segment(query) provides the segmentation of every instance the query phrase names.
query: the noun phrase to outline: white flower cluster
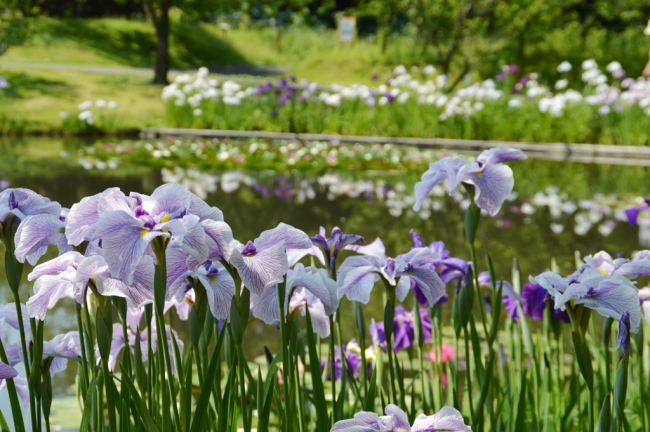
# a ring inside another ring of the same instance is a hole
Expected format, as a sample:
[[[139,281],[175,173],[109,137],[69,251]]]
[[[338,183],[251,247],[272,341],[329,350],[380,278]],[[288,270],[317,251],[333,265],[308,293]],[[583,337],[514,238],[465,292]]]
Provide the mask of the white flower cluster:
[[[93,125],[95,122],[95,115],[93,110],[93,107],[101,111],[104,109],[113,110],[117,108],[117,104],[115,101],[111,101],[107,102],[103,99],[99,99],[94,102],[87,100],[78,105],[77,109],[79,111],[77,115],[78,120],[84,122],[88,125]],[[60,112],[59,117],[63,120],[67,119],[71,116],[68,112],[62,111],[64,112]]]
[[[251,87],[243,91],[241,85],[231,80],[226,81],[221,84],[216,80],[208,77],[208,69],[202,66],[195,75],[185,74],[178,75],[171,84],[163,88],[162,95],[162,101],[173,100],[176,106],[181,106],[188,105],[193,108],[193,114],[199,116],[203,112],[198,108],[202,100],[220,100],[224,103],[230,105],[239,105],[243,99],[254,93],[255,89]]]

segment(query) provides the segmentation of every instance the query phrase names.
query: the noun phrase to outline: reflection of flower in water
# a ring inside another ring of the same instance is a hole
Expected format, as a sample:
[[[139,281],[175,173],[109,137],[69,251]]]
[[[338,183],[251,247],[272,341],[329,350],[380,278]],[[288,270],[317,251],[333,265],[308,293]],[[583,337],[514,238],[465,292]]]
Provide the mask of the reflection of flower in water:
[[[256,177],[240,171],[227,171],[220,175],[207,174],[195,169],[185,169],[177,167],[173,169],[162,168],[163,181],[167,183],[179,183],[203,198],[220,188],[224,193],[232,193],[244,185],[263,197],[273,196],[285,203],[299,205],[315,199],[318,193],[324,194],[331,201],[341,197],[361,198],[372,204],[378,204],[387,208],[389,214],[395,217],[417,214],[421,219],[429,219],[435,213],[444,212],[451,205],[465,211],[471,202],[459,194],[448,199],[444,185],[436,185],[424,201],[418,213],[412,210],[415,199],[406,184],[399,180],[393,183],[384,179],[347,179],[335,173],[329,173],[314,177],[278,174],[271,176]],[[552,220],[548,228],[555,234],[562,234],[571,224],[576,235],[585,236],[595,227],[602,237],[610,235],[620,222],[628,221],[624,211],[633,201],[613,195],[596,194],[592,199],[575,202],[557,188],[549,187],[529,198],[511,194],[506,200],[507,204],[498,216],[496,225],[504,230],[512,226],[518,215],[525,224],[532,223],[531,217],[544,209],[548,210]],[[638,217],[640,244],[650,247],[650,215]],[[90,170],[94,162],[87,161]]]

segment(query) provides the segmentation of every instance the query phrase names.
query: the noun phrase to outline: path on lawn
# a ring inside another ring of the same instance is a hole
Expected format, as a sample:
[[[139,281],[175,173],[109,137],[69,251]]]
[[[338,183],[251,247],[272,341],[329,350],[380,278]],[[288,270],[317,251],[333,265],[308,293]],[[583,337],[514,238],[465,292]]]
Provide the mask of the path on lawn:
[[[38,70],[71,71],[104,74],[121,74],[143,76],[153,76],[153,68],[80,65],[25,63],[0,61],[0,68],[28,70]],[[262,78],[276,76],[286,74],[290,68],[282,66],[263,66],[247,65],[221,65],[209,67],[210,73],[227,77],[232,75],[248,77],[257,81]],[[182,73],[191,73],[196,71],[196,69],[170,69],[169,73],[170,79]]]

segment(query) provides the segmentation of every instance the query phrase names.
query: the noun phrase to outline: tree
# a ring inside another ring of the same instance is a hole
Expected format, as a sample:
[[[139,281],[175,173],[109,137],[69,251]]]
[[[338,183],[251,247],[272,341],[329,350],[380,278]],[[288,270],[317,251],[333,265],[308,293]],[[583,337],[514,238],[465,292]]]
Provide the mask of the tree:
[[[154,68],[154,83],[159,84],[168,84],[167,76],[169,68],[169,50],[170,28],[170,22],[169,11],[172,6],[172,0],[143,0],[143,5],[148,16],[154,25],[156,36],[155,63]]]
[[[17,7],[18,5],[11,1],[0,0],[0,56],[8,50],[9,46],[19,44],[25,41],[29,34],[29,24],[25,19],[21,10]]]

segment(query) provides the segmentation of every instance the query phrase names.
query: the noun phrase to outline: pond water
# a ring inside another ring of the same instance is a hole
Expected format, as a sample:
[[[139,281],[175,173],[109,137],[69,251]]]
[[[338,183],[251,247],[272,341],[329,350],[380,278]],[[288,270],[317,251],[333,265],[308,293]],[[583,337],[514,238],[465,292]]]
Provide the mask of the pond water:
[[[427,242],[442,240],[452,255],[468,259],[469,254],[464,237],[463,222],[465,201],[447,196],[441,188],[420,213],[412,212],[412,187],[422,173],[379,172],[335,172],[306,174],[262,172],[203,172],[179,169],[154,169],[143,166],[126,166],[91,168],[80,164],[76,155],[83,142],[51,139],[28,139],[19,141],[0,141],[0,187],[27,187],[68,207],[82,198],[116,186],[126,192],[133,191],[149,193],[165,182],[180,182],[222,210],[237,239],[244,242],[281,222],[290,224],[313,236],[322,225],[328,230],[337,225],[345,232],[362,234],[368,242],[380,236],[390,257],[405,252],[413,245],[409,232],[413,228]],[[483,217],[479,231],[478,251],[488,249],[495,264],[497,277],[509,278],[514,258],[519,261],[522,275],[536,274],[550,266],[553,257],[568,274],[575,266],[574,252],[579,251],[584,255],[604,250],[627,255],[647,245],[649,222],[641,218],[639,227],[630,226],[625,220],[622,210],[647,193],[646,178],[649,169],[639,167],[548,162],[537,159],[511,163],[515,176],[515,195],[496,218]],[[263,354],[263,346],[268,345],[273,352],[279,345],[278,333],[274,328],[260,324],[249,326],[257,342],[247,346],[247,356],[252,359]],[[48,336],[76,328],[72,308],[62,305],[48,315]],[[58,394],[65,394],[74,382],[74,368],[70,368],[66,376],[56,377]],[[368,318],[381,316],[380,298],[375,298],[366,313]],[[8,301],[8,290],[4,284],[0,292],[0,300]]]

